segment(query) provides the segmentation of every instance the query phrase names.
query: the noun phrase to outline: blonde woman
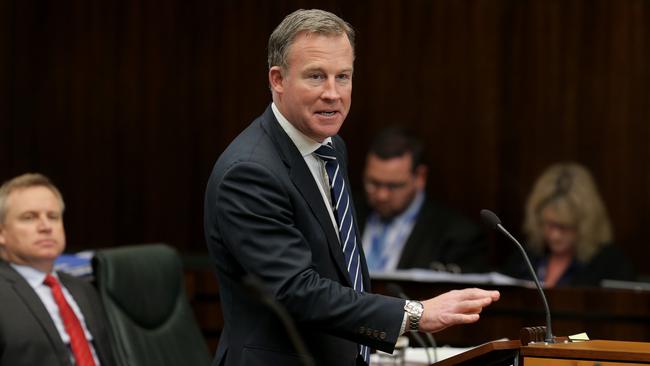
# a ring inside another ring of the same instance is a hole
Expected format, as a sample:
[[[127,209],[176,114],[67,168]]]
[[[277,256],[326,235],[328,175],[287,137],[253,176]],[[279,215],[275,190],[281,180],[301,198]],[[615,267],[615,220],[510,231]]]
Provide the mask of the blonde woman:
[[[558,163],[551,166],[538,178],[527,201],[523,231],[526,235],[528,249],[537,274],[545,287],[566,286],[598,286],[602,279],[635,280],[635,273],[628,259],[613,243],[613,232],[607,211],[591,174],[584,166],[576,163]],[[511,258],[509,272],[517,277],[528,278],[519,258]]]

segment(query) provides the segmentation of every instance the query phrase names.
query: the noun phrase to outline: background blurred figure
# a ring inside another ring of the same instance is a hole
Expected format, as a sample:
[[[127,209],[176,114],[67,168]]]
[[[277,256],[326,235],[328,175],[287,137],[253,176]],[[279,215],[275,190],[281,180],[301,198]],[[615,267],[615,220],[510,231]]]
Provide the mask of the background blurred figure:
[[[54,261],[65,249],[65,234],[63,224],[64,203],[60,192],[45,176],[38,174],[24,174],[5,183],[0,188],[0,282],[0,365],[15,366],[50,365],[75,366],[114,365],[105,322],[103,308],[95,290],[89,282],[61,273],[52,272]]]
[[[541,281],[548,287],[568,285],[583,286],[598,286],[602,279],[635,280],[635,273],[631,264],[619,248],[613,245],[613,236],[611,224],[606,209],[590,172],[584,167],[576,163],[558,163],[548,168],[538,179],[527,201],[524,231],[527,237],[527,246],[532,256],[531,260]],[[513,255],[508,263],[506,272],[519,278],[529,278],[520,255]]]
[[[368,205],[360,204],[358,208],[363,236],[362,240],[370,271],[387,271],[396,269],[415,268],[435,269],[456,272],[483,272],[486,268],[486,246],[480,229],[467,219],[458,214],[427,198],[425,192],[428,168],[422,159],[423,153],[423,144],[405,129],[397,127],[391,127],[380,132],[371,144],[367,157],[364,175],[364,186]]]

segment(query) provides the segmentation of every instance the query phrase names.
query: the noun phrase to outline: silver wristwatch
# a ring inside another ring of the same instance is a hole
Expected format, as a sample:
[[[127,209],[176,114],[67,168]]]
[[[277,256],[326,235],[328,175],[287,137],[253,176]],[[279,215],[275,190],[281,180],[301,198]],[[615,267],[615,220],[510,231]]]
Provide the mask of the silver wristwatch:
[[[405,303],[404,309],[407,314],[408,318],[408,330],[417,331],[419,328],[419,322],[422,317],[424,311],[424,307],[422,303],[418,301],[406,300],[406,305]]]

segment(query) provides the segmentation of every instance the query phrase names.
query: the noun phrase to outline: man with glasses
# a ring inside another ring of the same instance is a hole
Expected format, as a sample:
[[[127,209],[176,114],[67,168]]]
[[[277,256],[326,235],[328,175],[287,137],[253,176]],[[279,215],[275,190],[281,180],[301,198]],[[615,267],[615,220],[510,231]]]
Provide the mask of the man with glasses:
[[[425,192],[428,168],[423,161],[423,145],[415,137],[403,128],[392,127],[381,131],[374,140],[367,155],[364,177],[364,185],[368,207],[359,209],[360,223],[363,232],[362,241],[370,271],[379,272],[410,268],[422,268],[453,272],[483,272],[486,268],[486,247],[480,229],[467,219],[435,202],[426,198]]]

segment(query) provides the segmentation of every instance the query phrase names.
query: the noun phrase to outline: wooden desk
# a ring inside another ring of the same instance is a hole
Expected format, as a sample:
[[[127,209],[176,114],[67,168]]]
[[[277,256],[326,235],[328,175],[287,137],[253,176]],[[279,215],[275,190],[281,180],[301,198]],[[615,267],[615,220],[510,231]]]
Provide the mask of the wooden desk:
[[[585,366],[589,365],[612,366],[650,365],[650,343],[616,341],[594,340],[593,341],[557,344],[533,344],[521,347],[520,352],[524,366]]]
[[[650,343],[600,340],[583,342],[546,344],[546,343],[531,344],[523,346],[517,341],[496,341],[490,342],[434,364],[436,366],[466,366],[485,365],[498,366],[511,365],[518,360],[520,365],[527,366],[615,366],[650,365]]]
[[[552,315],[553,329],[554,335],[569,335],[587,331],[591,339],[605,339],[650,342],[650,292],[644,291],[592,288],[558,288],[545,290]],[[541,300],[536,289],[510,286],[479,286],[483,288],[500,290],[501,299],[484,310],[479,321],[473,324],[449,328],[435,335],[439,345],[447,344],[460,347],[472,346],[500,338],[519,339],[520,328],[545,324],[545,317]],[[450,290],[466,287],[473,285],[441,283],[427,283],[404,281],[373,281],[373,291],[386,294],[386,283],[394,282],[401,286],[408,296],[419,299],[426,299]]]
[[[518,349],[522,346],[520,340],[512,340],[510,341],[496,341],[485,343],[468,351],[438,362],[433,365],[438,366],[458,366],[483,365],[494,365],[505,364],[509,365],[517,356]]]

